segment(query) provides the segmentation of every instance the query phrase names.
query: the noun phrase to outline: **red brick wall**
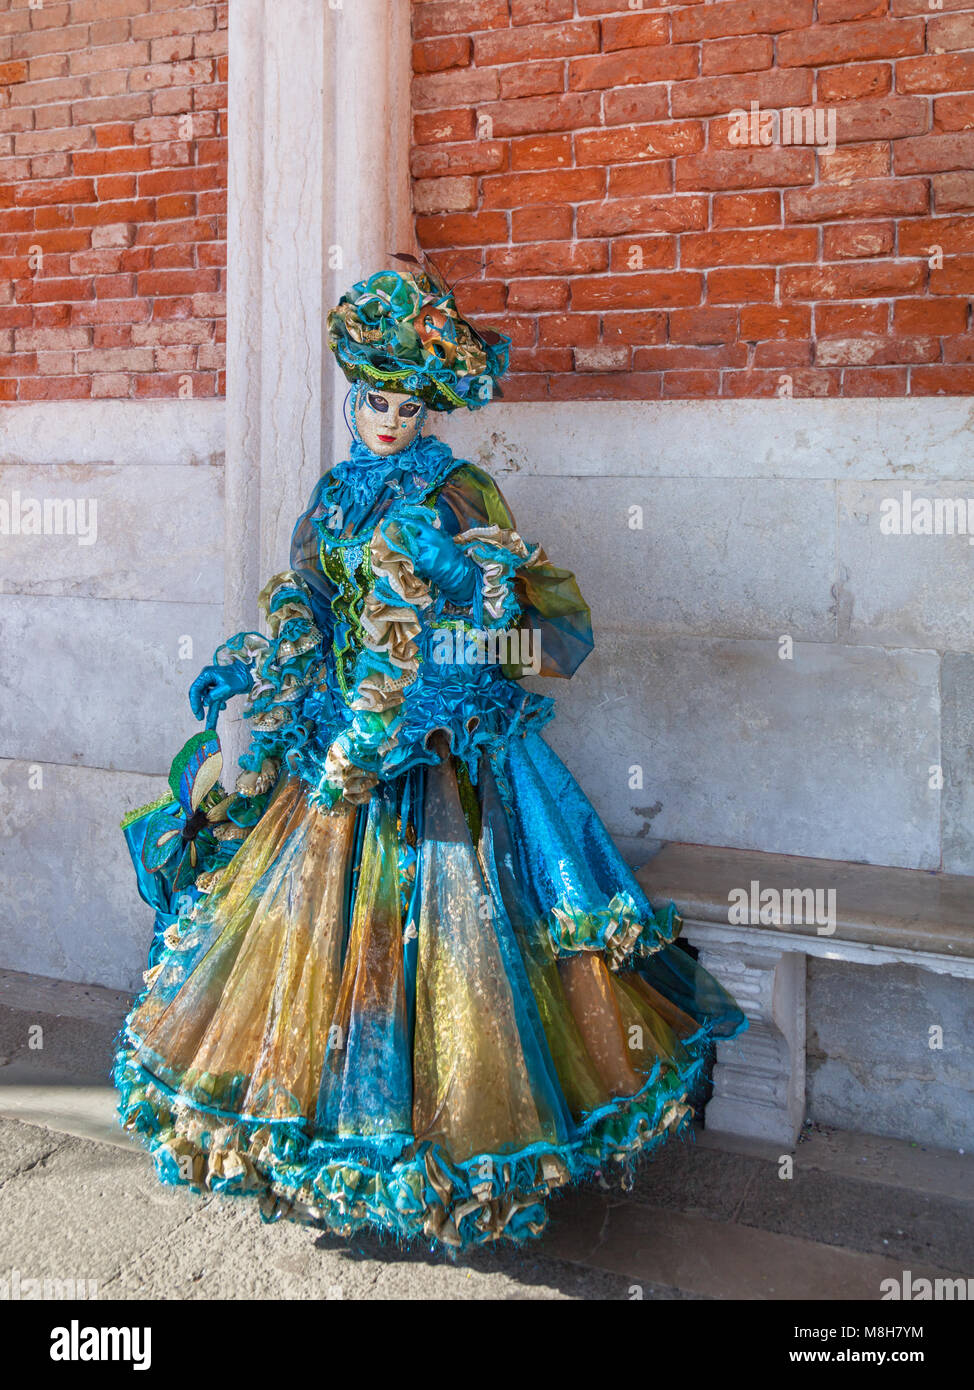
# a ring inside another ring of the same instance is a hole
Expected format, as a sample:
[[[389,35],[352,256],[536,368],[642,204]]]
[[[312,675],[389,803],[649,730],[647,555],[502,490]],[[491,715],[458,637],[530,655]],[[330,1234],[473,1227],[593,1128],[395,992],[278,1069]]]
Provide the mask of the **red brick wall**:
[[[226,4],[189,0],[45,0],[35,9],[25,0],[0,0],[0,401],[61,400],[95,397],[210,396],[223,393],[226,142]]]
[[[972,394],[974,347],[969,330],[974,272],[974,8],[954,0],[806,0],[711,0],[676,4],[603,0],[418,0],[414,5],[414,197],[420,242],[458,280],[461,305],[511,334],[515,345],[508,399]],[[734,148],[728,115],[754,101],[764,110],[816,104],[836,111],[836,152],[803,147]]]

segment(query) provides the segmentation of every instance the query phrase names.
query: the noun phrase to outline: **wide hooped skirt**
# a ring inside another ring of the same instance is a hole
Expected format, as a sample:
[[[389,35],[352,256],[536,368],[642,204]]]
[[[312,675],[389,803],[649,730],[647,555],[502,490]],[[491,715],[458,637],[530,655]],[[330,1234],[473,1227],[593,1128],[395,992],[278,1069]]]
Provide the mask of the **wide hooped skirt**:
[[[726,992],[672,940],[680,925],[673,909],[654,914],[591,806],[559,759],[536,733],[480,756],[475,779],[451,756],[377,787],[366,805],[316,806],[299,778],[284,778],[256,828],[191,916],[181,920],[172,945],[126,1023],[116,1065],[121,1120],[151,1148],[161,1179],[200,1190],[256,1195],[265,1219],[290,1216],[346,1235],[365,1227],[454,1246],[541,1234],[547,1218],[546,1195],[568,1182],[627,1174],[633,1158],[687,1123],[689,1099],[711,1040],[739,1032],[744,1018]]]

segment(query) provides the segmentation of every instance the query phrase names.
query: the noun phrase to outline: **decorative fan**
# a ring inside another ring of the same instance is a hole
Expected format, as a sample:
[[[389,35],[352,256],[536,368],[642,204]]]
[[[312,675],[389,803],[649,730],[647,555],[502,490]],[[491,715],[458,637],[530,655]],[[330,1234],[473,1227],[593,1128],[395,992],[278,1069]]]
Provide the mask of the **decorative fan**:
[[[191,737],[173,761],[168,780],[175,800],[155,811],[149,819],[142,850],[142,862],[150,873],[164,872],[172,880],[174,893],[192,884],[199,859],[196,837],[227,821],[227,809],[233,797],[225,794],[218,781],[223,769],[223,757],[218,736],[214,730],[208,729]]]

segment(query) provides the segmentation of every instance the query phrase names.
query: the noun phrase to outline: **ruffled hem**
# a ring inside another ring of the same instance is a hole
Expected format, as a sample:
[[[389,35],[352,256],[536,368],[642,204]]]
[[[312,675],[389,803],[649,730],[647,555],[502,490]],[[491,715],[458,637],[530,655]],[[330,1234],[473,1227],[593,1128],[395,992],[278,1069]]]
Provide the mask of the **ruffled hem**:
[[[419,671],[419,650],[416,640],[424,626],[420,615],[432,602],[428,583],[416,574],[412,559],[398,544],[398,529],[395,522],[386,522],[392,533],[392,542],[380,525],[376,528],[369,545],[374,586],[365,596],[360,618],[363,635],[363,653],[356,673],[354,695],[348,708],[380,713],[398,707],[403,701],[405,688],[415,680]]]
[[[291,570],[272,576],[257,599],[271,633],[270,639],[261,638],[248,649],[252,674],[252,687],[244,715],[250,722],[251,738],[249,747],[240,760],[240,767],[266,778],[265,768],[279,764],[292,747],[300,747],[307,737],[307,730],[301,725],[299,716],[321,657],[322,635],[314,620],[309,593],[303,580]],[[237,637],[224,646],[233,654]],[[238,638],[258,636],[238,633]],[[242,788],[245,794],[254,794],[246,787]]]
[[[571,1143],[536,1143],[509,1154],[482,1153],[457,1163],[440,1146],[403,1134],[335,1141],[308,1134],[303,1117],[279,1122],[212,1111],[166,1087],[122,1048],[116,1065],[115,1084],[120,1093],[118,1116],[123,1128],[137,1135],[151,1152],[160,1181],[202,1193],[256,1196],[263,1221],[293,1220],[347,1237],[368,1228],[404,1243],[422,1239],[453,1252],[464,1246],[508,1239],[516,1243],[541,1236],[548,1222],[547,1199],[563,1187],[610,1177],[614,1168],[623,1188],[631,1184],[634,1159],[649,1155],[668,1136],[683,1132],[693,1117],[686,1097],[701,1075],[710,1030],[703,1028],[683,1045],[690,1058],[684,1066],[658,1062],[640,1090],[630,1097],[620,1097],[583,1118]]]
[[[473,610],[476,626],[501,628],[516,623],[520,613],[520,607],[514,591],[514,577],[519,567],[529,562],[533,554],[516,531],[493,526],[470,529],[456,536],[456,542],[477,565],[481,573],[481,583],[474,597]]]
[[[379,782],[397,780],[417,767],[437,765],[446,755],[465,763],[472,781],[476,783],[480,753],[501,747],[529,732],[538,732],[554,715],[554,701],[488,674],[475,685],[468,673],[437,685],[411,691],[400,708],[394,724],[383,726],[383,716],[361,715],[354,726],[342,730],[323,751],[310,742],[288,757],[289,769],[308,785],[313,802],[331,806],[341,796],[354,805],[364,803]]]
[[[470,693],[474,682],[465,674],[436,686],[414,691],[403,706],[403,716],[391,746],[384,750],[379,769],[381,778],[394,779],[417,765],[438,763],[440,757],[431,747],[433,735],[443,733],[453,756],[465,762],[475,779],[477,757],[485,746],[499,746],[531,729],[536,732],[553,718],[554,704],[550,698],[537,695],[496,677],[477,682],[475,696]]]
[[[637,903],[628,892],[618,892],[602,910],[586,910],[564,898],[550,910],[547,921],[548,929],[557,954],[576,954],[581,951],[605,951],[610,968],[617,969],[628,958],[644,930]]]

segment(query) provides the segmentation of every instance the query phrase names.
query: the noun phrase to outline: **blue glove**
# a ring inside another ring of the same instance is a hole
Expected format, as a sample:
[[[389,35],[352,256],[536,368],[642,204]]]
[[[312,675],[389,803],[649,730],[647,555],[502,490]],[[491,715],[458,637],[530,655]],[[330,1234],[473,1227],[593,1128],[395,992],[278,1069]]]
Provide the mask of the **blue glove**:
[[[403,518],[399,524],[399,531],[408,549],[416,572],[435,585],[450,602],[457,604],[469,603],[474,594],[478,570],[477,566],[454,542],[449,534],[418,518]]]
[[[251,687],[251,672],[248,663],[236,660],[228,664],[206,666],[190,687],[189,700],[193,714],[198,719],[203,719],[208,707],[216,707],[218,713],[225,707],[229,699],[235,695],[248,693]]]

